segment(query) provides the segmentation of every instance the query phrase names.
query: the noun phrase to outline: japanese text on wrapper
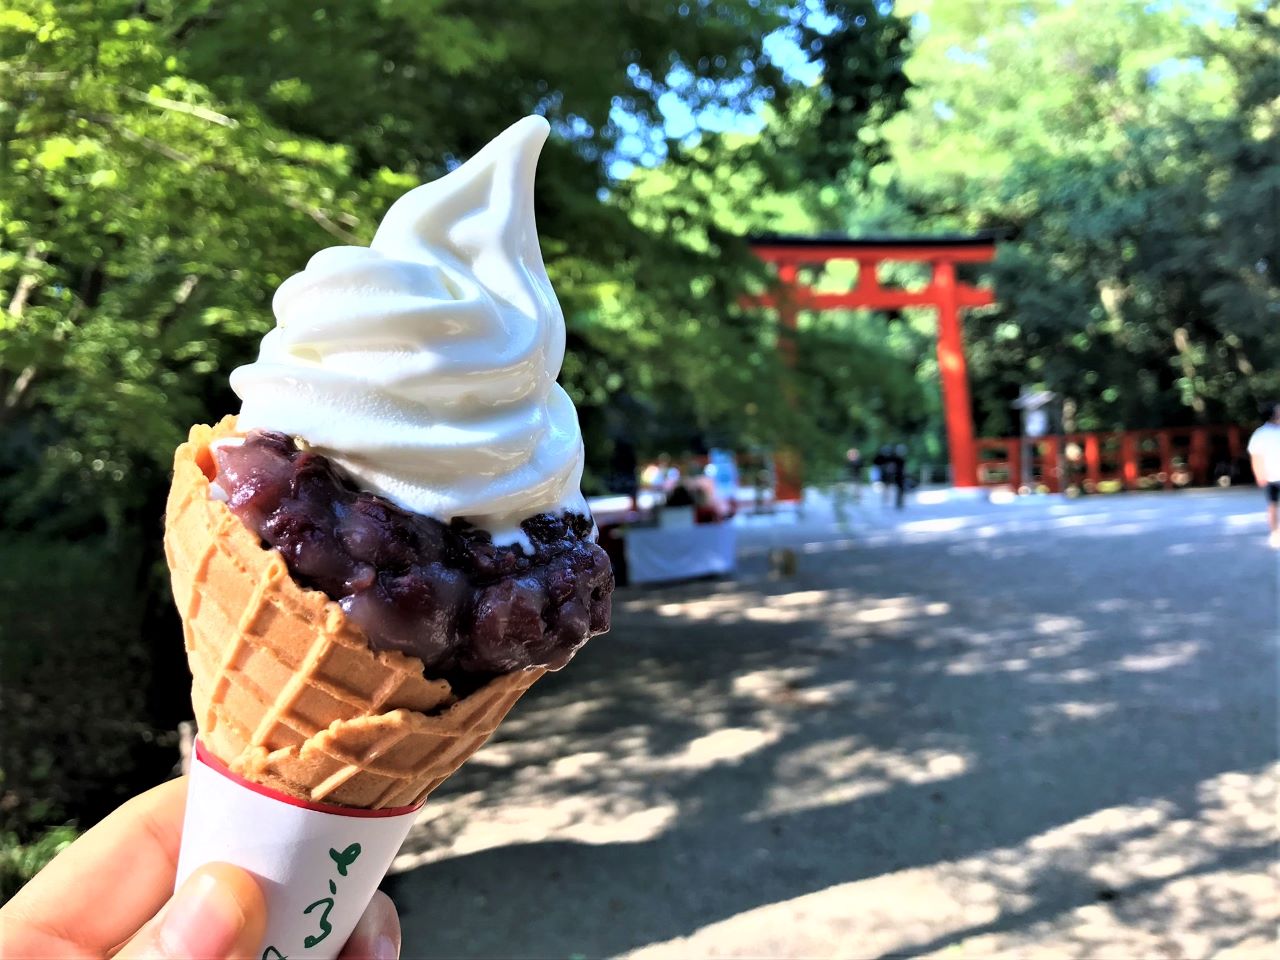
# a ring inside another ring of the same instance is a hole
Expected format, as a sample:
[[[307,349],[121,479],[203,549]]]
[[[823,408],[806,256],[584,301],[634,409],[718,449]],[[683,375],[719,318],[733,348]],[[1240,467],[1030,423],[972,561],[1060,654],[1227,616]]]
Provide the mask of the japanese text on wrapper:
[[[337,879],[330,878],[328,882],[329,896],[317,900],[306,907],[302,912],[306,917],[317,911],[318,932],[305,936],[303,944],[305,950],[310,950],[326,939],[333,929],[328,917],[334,906],[338,891]],[[345,878],[348,874],[348,868],[354,863],[361,853],[360,843],[352,843],[341,851],[330,847],[329,854],[336,867],[338,876]],[[290,960],[275,945],[268,945],[263,952],[261,960]]]

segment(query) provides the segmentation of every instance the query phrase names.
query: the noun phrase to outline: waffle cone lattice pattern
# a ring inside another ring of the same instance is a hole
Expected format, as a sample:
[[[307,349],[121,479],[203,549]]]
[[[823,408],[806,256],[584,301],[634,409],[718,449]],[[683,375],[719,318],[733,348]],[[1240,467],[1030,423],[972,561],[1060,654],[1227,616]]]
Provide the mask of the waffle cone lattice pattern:
[[[519,697],[545,672],[539,669],[499,677],[458,701],[445,681],[424,679],[420,660],[395,652],[375,653],[335,603],[321,593],[295,584],[280,554],[268,548],[221,502],[210,499],[211,441],[235,435],[234,418],[228,417],[215,427],[196,425],[177,453],[165,524],[165,546],[175,599],[183,621],[199,735],[206,748],[240,776],[300,798],[365,808],[397,807],[420,802],[486,741]]]

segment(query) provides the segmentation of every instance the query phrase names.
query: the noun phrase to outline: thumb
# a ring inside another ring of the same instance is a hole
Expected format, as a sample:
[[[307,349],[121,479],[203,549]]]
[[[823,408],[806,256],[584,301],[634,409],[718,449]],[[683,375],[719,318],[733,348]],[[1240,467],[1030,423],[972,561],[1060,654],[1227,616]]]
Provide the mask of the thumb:
[[[156,917],[147,923],[117,954],[117,960],[219,960],[255,956],[265,934],[266,918],[265,900],[256,880],[246,870],[227,864],[216,863],[203,866],[191,874]]]

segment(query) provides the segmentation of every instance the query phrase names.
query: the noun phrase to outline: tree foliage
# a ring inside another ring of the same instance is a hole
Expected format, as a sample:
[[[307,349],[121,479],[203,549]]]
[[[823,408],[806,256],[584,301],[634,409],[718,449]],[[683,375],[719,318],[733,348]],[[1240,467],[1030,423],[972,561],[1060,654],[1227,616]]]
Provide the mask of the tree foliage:
[[[875,128],[901,104],[906,27],[871,0],[709,0],[585,3],[575,0],[343,0],[11,0],[0,6],[0,508],[6,521],[0,557],[32,572],[0,596],[0,705],[31,720],[11,724],[0,764],[0,811],[18,811],[0,827],[29,838],[42,821],[92,813],[112,801],[140,744],[171,728],[185,708],[179,635],[158,563],[160,519],[173,451],[189,425],[236,410],[226,374],[252,356],[271,319],[273,289],[325,245],[369,242],[383,212],[401,192],[447,171],[524,113],[547,115],[554,131],[540,164],[537,201],[542,247],[570,329],[563,380],[580,407],[592,478],[607,471],[613,444],[625,434],[655,444],[709,437],[774,439],[799,419],[785,404],[751,404],[779,391],[782,376],[767,326],[739,305],[753,271],[746,244],[713,215],[719,199],[766,189],[777,194],[822,172],[883,158]],[[675,103],[697,118],[768,110],[774,122],[744,150],[707,130],[668,137],[663,116]],[[761,38],[786,29],[822,67],[821,81],[810,87],[769,59]],[[670,179],[661,191],[617,175],[619,160],[662,165]],[[66,726],[65,765],[48,755],[48,716]],[[99,723],[60,708],[68,676]],[[51,569],[68,574],[57,591],[43,579]],[[92,730],[120,747],[104,754]],[[59,603],[62,586],[84,604]]]
[[[866,0],[808,5],[828,26],[820,36],[787,3],[738,0],[583,5],[572,0],[484,3],[359,0],[328,6],[297,0],[14,0],[0,14],[0,301],[5,308],[0,346],[0,493],[10,520],[55,531],[121,525],[155,510],[171,452],[187,424],[234,408],[224,378],[268,326],[271,290],[322,245],[368,241],[382,211],[401,190],[444,172],[521,114],[538,111],[552,119],[555,135],[540,168],[539,219],[550,271],[570,318],[571,350],[565,380],[581,407],[593,456],[607,456],[609,400],[621,393],[672,421],[690,409],[672,402],[696,393],[707,405],[694,425],[732,421],[741,411],[732,383],[762,374],[756,333],[737,308],[744,248],[713,225],[705,206],[719,145],[709,136],[696,148],[664,137],[659,102],[673,95],[693,110],[748,110],[767,102],[778,120],[739,172],[780,189],[811,170],[879,156],[873,129],[901,99],[903,25]],[[643,152],[664,154],[677,182],[661,197],[641,195],[609,176],[624,136],[620,116],[643,133]],[[805,89],[761,52],[760,37],[786,26],[825,64],[822,84]],[[728,384],[723,402],[709,384]]]
[[[1066,399],[1077,428],[1092,429],[1253,420],[1258,402],[1280,390],[1280,169],[1280,9],[1273,3],[1191,7],[1086,1],[1071,5],[1025,2],[1010,10],[940,2],[922,6],[930,23],[908,68],[916,87],[911,108],[890,124],[889,140],[895,151],[892,188],[905,217],[917,223],[1012,228],[994,271],[1001,307],[971,316],[968,331],[979,428],[990,436],[1015,432],[1010,402],[1022,386],[1049,387]]]

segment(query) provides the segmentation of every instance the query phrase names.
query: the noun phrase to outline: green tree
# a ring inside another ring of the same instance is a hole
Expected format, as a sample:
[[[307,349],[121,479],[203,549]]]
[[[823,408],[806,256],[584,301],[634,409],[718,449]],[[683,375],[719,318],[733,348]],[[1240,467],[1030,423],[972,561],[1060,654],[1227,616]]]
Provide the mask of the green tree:
[[[660,100],[672,94],[695,109],[749,109],[766,101],[779,119],[734,174],[783,187],[812,170],[883,154],[873,129],[901,99],[903,26],[868,0],[809,5],[802,14],[777,1],[583,5],[562,0],[492,4],[358,0],[330,8],[302,2],[154,2],[16,0],[0,16],[0,214],[0,294],[7,308],[0,351],[0,468],[8,477],[3,497],[10,520],[54,531],[123,526],[154,513],[172,449],[187,424],[233,408],[223,377],[268,326],[270,291],[325,243],[366,241],[393,196],[469,154],[514,117],[536,110],[552,118],[557,135],[541,166],[540,223],[552,277],[566,306],[575,350],[565,375],[591,433],[600,434],[603,407],[622,379],[640,400],[659,407],[702,386],[705,369],[731,375],[757,354],[736,305],[744,250],[712,225],[705,198],[720,148],[711,136],[693,149],[663,137]],[[659,204],[609,180],[609,163],[618,156],[620,114],[634,119],[681,180]],[[788,24],[826,68],[814,89],[791,80],[760,50],[760,36]],[[680,347],[660,361],[627,362],[654,337]],[[771,160],[785,145],[792,153],[786,164]]]
[[[181,647],[159,567],[159,521],[174,447],[190,425],[236,409],[225,378],[270,326],[272,290],[323,245],[368,242],[383,211],[403,190],[440,175],[522,114],[544,113],[555,131],[539,165],[539,225],[548,268],[568,317],[570,349],[563,376],[580,408],[594,474],[606,468],[613,438],[650,421],[695,432],[773,439],[790,420],[750,413],[747,387],[782,376],[758,320],[738,306],[752,264],[744,244],[716,221],[711,202],[724,176],[781,190],[818,172],[879,161],[885,150],[874,129],[902,103],[905,25],[871,0],[709,0],[585,4],[575,0],[344,0],[9,0],[0,11],[0,503],[6,521],[5,558],[30,556],[40,542],[43,569],[66,570],[66,584],[145,640],[129,671],[92,672],[96,658],[70,605],[26,609],[31,590],[12,590],[2,599],[38,619],[38,630],[0,629],[1,703],[13,710],[10,693],[51,662],[31,637],[56,638],[60,656],[118,696],[84,697],[120,714],[117,729],[170,725],[182,708]],[[698,117],[768,108],[776,122],[727,168],[730,145],[708,131],[680,140],[665,135],[661,105],[673,97]],[[805,86],[768,59],[760,39],[787,28],[823,69],[819,83]],[[611,175],[615,161],[627,158],[665,163],[675,180],[658,195]],[[48,819],[77,812],[73,783]],[[19,743],[0,768],[15,770],[34,755]],[[85,553],[112,576],[84,581]],[[77,564],[56,562],[63,550],[74,552]]]
[[[966,333],[979,432],[1003,436],[1017,429],[1010,403],[1023,386],[1050,387],[1068,400],[1079,429],[1253,420],[1257,402],[1280,387],[1273,372],[1280,357],[1277,286],[1280,156],[1277,123],[1280,12],[1274,2],[1238,4],[1152,4],[1090,0],[1066,4],[1034,1],[984,6],[955,0],[899,4],[919,31],[907,72],[914,84],[909,105],[884,131],[895,158],[876,181],[873,204],[904,229],[928,230],[1000,227],[1013,230],[992,271],[1001,305],[969,314]],[[845,217],[846,229],[864,225],[865,205]]]
[[[1187,28],[1186,56],[1224,97],[1210,105],[1184,100],[1163,104],[1143,118],[1119,124],[1108,149],[1083,148],[1029,156],[1015,163],[995,199],[1003,220],[1019,230],[997,267],[1003,309],[987,318],[989,372],[1012,393],[1019,370],[1027,369],[1075,403],[1081,428],[1139,427],[1192,422],[1251,421],[1259,401],[1280,386],[1273,372],[1280,355],[1280,279],[1280,139],[1277,134],[1280,99],[1280,9],[1243,10],[1231,25]]]

